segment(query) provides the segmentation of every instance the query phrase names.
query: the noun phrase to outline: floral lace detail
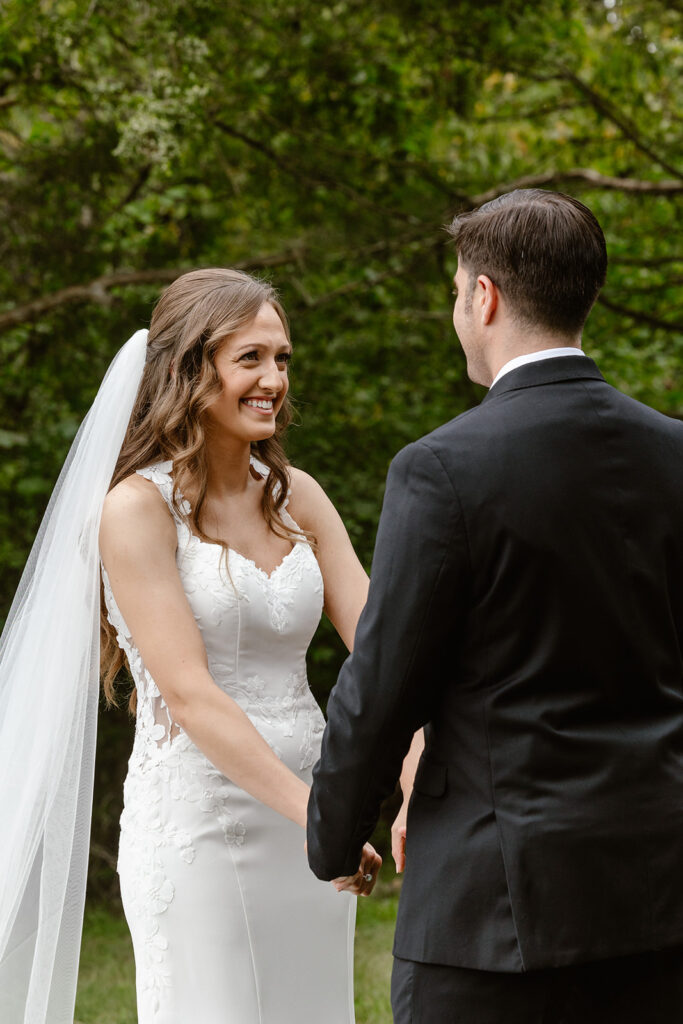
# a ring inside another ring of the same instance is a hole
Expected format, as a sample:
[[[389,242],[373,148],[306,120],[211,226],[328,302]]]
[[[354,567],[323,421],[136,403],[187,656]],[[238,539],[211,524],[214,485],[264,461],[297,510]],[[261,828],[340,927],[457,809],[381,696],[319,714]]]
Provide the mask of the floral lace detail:
[[[179,538],[184,532],[185,538],[179,572],[185,593],[190,596],[202,590],[212,598],[210,610],[202,615],[194,614],[201,630],[206,626],[221,627],[229,613],[237,606],[238,602],[248,602],[249,598],[244,589],[239,587],[235,573],[231,571],[222,549],[217,545],[206,543],[179,524],[178,529]]]
[[[300,761],[299,766],[301,770],[311,768],[318,758],[320,750],[321,741],[325,726],[325,719],[315,699],[311,693],[310,698],[311,706],[308,711],[304,728],[304,734],[299,747]]]
[[[121,820],[122,833],[119,854],[119,871],[127,857],[131,860],[127,913],[138,920],[145,945],[137,954],[137,978],[138,1000],[147,1013],[156,1014],[171,988],[171,978],[165,963],[168,940],[163,927],[163,917],[175,895],[175,887],[162,868],[160,854],[162,847],[176,848],[181,859],[190,864],[195,857],[190,835],[162,822],[158,807],[160,790],[148,792],[140,807],[135,797],[133,780],[129,775],[124,788],[126,804]]]
[[[283,681],[283,693],[273,693],[266,682],[257,675],[250,675],[239,681],[231,677],[230,668],[209,658],[209,668],[214,678],[224,691],[231,696],[258,728],[261,723],[280,726],[280,734],[286,738],[293,737],[300,717],[305,716],[303,736],[299,749],[299,769],[303,770],[312,766],[315,761],[325,723],[322,713],[309,687],[305,669],[291,674]],[[280,757],[280,750],[270,742],[271,746]]]
[[[310,570],[310,558],[316,559],[309,546],[298,542],[270,575],[260,568],[251,560],[237,552],[231,550],[231,555],[235,556],[235,562],[241,565],[240,575],[247,572],[253,575],[258,583],[267,604],[271,625],[279,633],[284,633],[291,624],[291,614],[294,608],[296,594],[308,566]],[[322,581],[319,582],[319,591],[322,595]]]
[[[120,866],[126,856],[132,858],[132,869],[127,874],[133,879],[127,911],[138,919],[144,938],[143,962],[138,965],[140,997],[150,1013],[158,1013],[165,995],[170,994],[172,986],[164,955],[168,947],[168,939],[163,926],[163,916],[174,899],[175,891],[173,883],[164,870],[162,852],[175,850],[180,861],[192,865],[196,854],[191,834],[164,819],[160,805],[162,792],[170,793],[172,800],[193,802],[203,814],[215,816],[222,828],[225,842],[228,846],[242,846],[248,829],[229,809],[230,783],[200,754],[188,757],[174,743],[170,753],[141,774],[129,773],[125,786],[125,807],[121,817],[121,833]]]
[[[101,566],[108,622],[117,630],[117,641],[126,656],[137,689],[138,697],[134,746],[129,765],[133,766],[142,764],[148,760],[155,760],[172,742],[180,747],[192,747],[197,749],[172,719],[170,712],[152,677],[144,665],[142,658],[130,634],[114,597],[106,570]]]
[[[177,565],[183,588],[204,637],[210,673],[217,685],[236,701],[279,758],[302,771],[310,769],[318,755],[325,720],[307,684],[304,654],[324,604],[322,579],[313,550],[303,542],[296,543],[270,576],[242,554],[231,549],[227,559],[220,545],[208,543],[194,535],[172,505],[172,462],[163,462],[137,472],[155,484],[174,515],[178,536]],[[172,995],[172,979],[167,968],[169,939],[164,923],[175,896],[174,867],[194,864],[207,815],[229,848],[249,847],[248,825],[235,812],[231,799],[237,788],[210,762],[172,718],[166,702],[145,665],[116,602],[105,569],[101,567],[107,614],[130,666],[138,694],[135,738],[124,789],[125,805],[121,818],[120,871],[126,878],[126,913],[136,924],[139,999],[147,1014],[154,1016]],[[177,817],[187,828],[174,824],[173,803],[184,809]],[[189,515],[190,505],[179,495],[181,515]],[[249,664],[256,650],[265,670]],[[259,473],[267,473],[267,468],[252,460]],[[299,527],[284,513],[293,529]],[[241,661],[242,647],[249,652]]]
[[[172,461],[168,460],[137,471],[138,474],[156,485],[170,509],[175,515],[175,509],[172,501],[174,489],[171,473],[172,469]],[[177,491],[178,507],[182,515],[190,515],[191,505]],[[175,517],[178,521],[177,514]]]

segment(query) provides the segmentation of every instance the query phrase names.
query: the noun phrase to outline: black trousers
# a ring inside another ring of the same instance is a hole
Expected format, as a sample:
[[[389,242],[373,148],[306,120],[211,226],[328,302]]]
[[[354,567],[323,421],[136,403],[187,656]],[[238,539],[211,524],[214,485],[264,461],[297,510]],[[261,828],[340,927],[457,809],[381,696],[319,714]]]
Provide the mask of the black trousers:
[[[683,946],[669,949],[560,968],[517,974],[483,971],[394,959],[391,988],[394,1024],[676,1024],[683,1021]]]

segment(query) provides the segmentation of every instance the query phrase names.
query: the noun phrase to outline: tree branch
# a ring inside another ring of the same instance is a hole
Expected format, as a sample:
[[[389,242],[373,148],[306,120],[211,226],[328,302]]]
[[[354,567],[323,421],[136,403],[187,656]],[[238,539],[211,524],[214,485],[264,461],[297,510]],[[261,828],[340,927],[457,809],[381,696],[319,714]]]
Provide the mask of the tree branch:
[[[579,76],[563,65],[560,77],[572,83],[590,102],[594,109],[604,116],[619,128],[625,137],[629,139],[639,150],[653,161],[678,179],[683,179],[683,172],[658,155],[647,142],[643,140],[637,127],[626,115],[617,110],[610,102]]]
[[[306,309],[315,309],[336,299],[352,293],[368,291],[380,283],[390,278],[394,279],[407,271],[404,267],[401,271],[391,270],[379,273],[370,280],[366,277],[349,281],[329,292],[316,296],[311,296],[298,280],[292,278],[290,282],[302,299]]]
[[[31,322],[56,309],[69,304],[85,302],[107,305],[113,301],[109,291],[118,287],[152,284],[169,284],[182,274],[197,267],[175,267],[133,271],[122,271],[103,275],[85,284],[70,286],[0,313],[0,332],[24,323]],[[285,265],[299,260],[301,253],[297,251],[258,257],[252,260],[233,263],[233,268],[250,271]]]
[[[603,294],[599,294],[597,301],[606,308],[616,313],[629,318],[637,323],[641,323],[654,328],[674,332],[683,332],[683,323],[677,323],[663,320],[644,312],[625,307],[615,302]]]
[[[676,288],[683,284],[683,277],[676,277],[658,281],[654,284],[651,279],[647,284],[639,285],[629,281],[619,284],[612,281],[610,283],[611,290],[621,291],[626,292],[630,295],[635,294],[643,294],[652,295],[653,287],[659,292]]]
[[[303,181],[314,187],[321,187],[331,188],[345,195],[360,205],[380,213],[391,216],[409,223],[418,223],[417,218],[402,211],[385,207],[344,182],[325,175],[311,176],[301,166],[294,163],[290,164],[266,144],[248,135],[219,118],[213,117],[212,122],[221,132],[240,141],[267,158],[284,173]]]
[[[310,295],[298,281],[290,280],[290,283],[303,299],[303,309],[316,309],[344,296],[359,293],[369,292],[384,281],[394,281],[411,271],[415,259],[397,269],[393,268],[376,274],[372,279],[362,278],[350,281],[322,295]],[[413,254],[417,257],[420,254]]]
[[[473,197],[469,201],[474,208],[514,189],[532,188],[559,184],[563,182],[576,181],[586,182],[589,187],[643,194],[660,195],[683,194],[683,180],[671,180],[651,181],[607,176],[589,168],[576,168],[565,171],[556,171],[524,176],[502,185],[496,186],[485,192]]]
[[[683,255],[679,256],[672,256],[664,255],[660,257],[645,258],[641,257],[611,256],[609,261],[611,265],[619,265],[658,268],[664,264],[670,264],[683,263]]]
[[[153,168],[152,162],[142,166],[139,170],[134,181],[131,185],[127,193],[117,206],[117,211],[122,210],[137,197],[149,178]]]
[[[70,286],[0,313],[0,332],[24,323],[31,322],[56,309],[69,304],[88,302],[106,305],[112,302],[111,290],[120,287],[170,283],[192,266],[131,271],[122,271],[103,275],[87,283]],[[638,194],[675,195],[683,192],[683,182],[667,180],[651,181],[606,176],[588,168],[575,168],[571,170],[524,176],[497,186],[475,196],[457,195],[458,210],[470,210],[515,189],[556,185],[566,181],[583,181],[590,187],[624,191]],[[428,245],[439,240],[443,230],[439,225],[424,223],[415,225],[397,237],[381,240],[355,250],[327,254],[332,261],[376,255],[420,242]],[[313,297],[304,292],[294,279],[292,283],[302,297],[305,307],[309,308],[324,304],[340,296],[370,287],[394,272],[378,275],[374,282],[352,281],[324,295]],[[264,256],[234,264],[238,269],[255,270],[300,262],[305,251],[300,247],[282,253]],[[679,325],[619,305],[601,296],[599,301],[611,310],[653,327],[669,330],[681,329]],[[679,257],[664,256],[659,259],[617,257],[611,262],[646,266],[678,261]],[[280,162],[276,154],[255,140],[249,140],[237,131],[229,130],[231,134],[262,150],[267,156]]]
[[[559,102],[542,105],[536,108],[514,113],[514,120],[533,120],[555,114],[582,108],[584,104],[579,100]],[[510,112],[478,116],[472,116],[472,123],[478,125],[496,124],[497,123],[508,124],[512,119]]]

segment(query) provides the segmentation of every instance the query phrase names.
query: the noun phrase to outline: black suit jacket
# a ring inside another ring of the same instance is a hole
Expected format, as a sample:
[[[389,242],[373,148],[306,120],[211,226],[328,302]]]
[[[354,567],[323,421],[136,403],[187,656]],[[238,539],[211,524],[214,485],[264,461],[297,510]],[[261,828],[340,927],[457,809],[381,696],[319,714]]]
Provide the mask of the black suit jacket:
[[[369,599],[358,626],[354,653],[346,662],[329,701],[329,721],[309,803],[308,845],[311,868],[322,879],[353,873],[379,815],[381,800],[393,791],[414,731],[426,724],[427,743],[415,780],[407,827],[407,863],[395,938],[394,954],[419,961],[514,972],[614,956],[683,942],[683,423],[662,416],[608,386],[592,360],[580,355],[534,362],[508,372],[476,407],[400,452],[391,465],[376,544]]]

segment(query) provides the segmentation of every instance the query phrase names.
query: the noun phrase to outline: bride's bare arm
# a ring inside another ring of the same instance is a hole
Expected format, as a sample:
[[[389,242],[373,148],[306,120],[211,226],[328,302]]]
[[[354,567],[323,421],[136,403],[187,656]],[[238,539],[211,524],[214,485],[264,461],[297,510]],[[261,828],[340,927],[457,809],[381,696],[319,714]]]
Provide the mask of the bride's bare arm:
[[[293,470],[290,509],[296,522],[315,533],[319,544],[318,557],[325,584],[325,610],[350,650],[353,650],[353,640],[359,616],[366,602],[369,581],[356,556],[342,521],[332,504],[316,481],[300,471]],[[422,729],[415,733],[410,749],[404,761],[401,776],[401,788],[404,795],[402,805],[392,826],[392,852],[399,872],[404,871],[407,809],[418,763],[424,747],[424,733]]]
[[[392,855],[395,861],[397,873],[401,873],[405,868],[405,850],[407,830],[407,812],[413,788],[413,784],[419,761],[425,745],[424,729],[420,729],[414,734],[410,749],[404,760],[400,778],[400,782],[403,798],[401,806],[391,828],[392,844]]]
[[[349,650],[352,650],[357,623],[367,599],[369,580],[354,550],[345,527],[336,509],[321,487],[311,476],[297,469],[291,469],[292,484],[289,511],[297,524],[315,534],[318,546],[316,554],[323,577],[325,596],[325,612]]]
[[[324,610],[349,650],[352,651],[357,623],[367,599],[369,579],[354,550],[345,527],[333,504],[318,483],[306,473],[292,468],[289,512],[298,524],[315,535],[317,543],[316,554],[323,578],[325,598]],[[365,844],[361,864],[356,875],[335,879],[334,884],[339,891],[346,890],[368,896],[374,887],[382,859],[370,844]],[[363,877],[366,873],[372,876],[372,881],[364,882]]]
[[[210,675],[204,643],[182,587],[175,561],[177,539],[176,528],[167,506],[152,484],[139,477],[128,478],[112,490],[105,501],[100,534],[100,552],[118,605],[145,664],[167,704],[171,716],[216,767],[240,787],[265,804],[304,827],[309,787],[282,763],[233,699],[217,686]]]
[[[293,469],[290,508],[295,521],[315,534],[319,544],[318,557],[325,584],[325,611],[351,651],[359,615],[366,603],[369,580],[354,551],[342,520],[320,486],[307,474]],[[419,729],[415,734],[401,773],[401,785],[404,797],[400,810],[392,826],[392,852],[399,872],[404,871],[407,809],[418,763],[424,747],[424,731]]]

